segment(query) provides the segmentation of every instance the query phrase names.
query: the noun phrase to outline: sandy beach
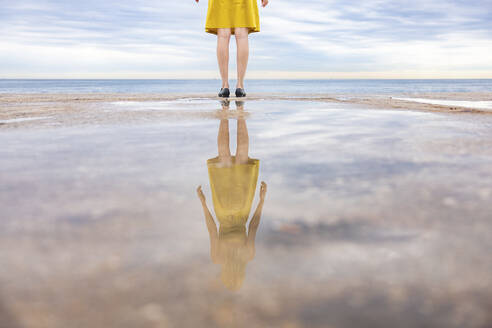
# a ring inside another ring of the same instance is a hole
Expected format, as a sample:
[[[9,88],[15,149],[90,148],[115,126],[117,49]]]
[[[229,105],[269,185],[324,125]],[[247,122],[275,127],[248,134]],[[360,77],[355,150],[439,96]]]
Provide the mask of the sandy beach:
[[[123,103],[139,102],[143,103],[162,102],[173,102],[177,104],[194,100],[212,101],[218,98],[204,94],[98,94],[0,94],[0,124],[2,128],[16,126],[40,126],[54,120],[61,126],[68,124],[81,123],[97,110],[98,120],[107,120],[111,121],[143,119],[153,115],[162,115],[149,109],[145,115],[141,111],[138,116],[120,112],[110,112],[111,104],[118,102]],[[327,95],[309,94],[303,95],[271,94],[247,96],[248,101],[268,100],[311,101],[360,105],[367,108],[376,109],[412,110],[432,112],[488,114],[492,112],[492,93],[474,93],[442,93],[420,94],[372,95],[347,95],[339,94]],[[200,116],[214,116],[209,112],[204,112],[198,108],[194,113],[180,113],[177,107],[174,118],[185,115]],[[425,103],[425,99],[447,101],[451,104],[439,104]],[[173,114],[169,110],[164,115],[172,118]],[[480,103],[486,103],[487,107],[480,107]],[[461,104],[465,102],[469,102],[465,107]]]

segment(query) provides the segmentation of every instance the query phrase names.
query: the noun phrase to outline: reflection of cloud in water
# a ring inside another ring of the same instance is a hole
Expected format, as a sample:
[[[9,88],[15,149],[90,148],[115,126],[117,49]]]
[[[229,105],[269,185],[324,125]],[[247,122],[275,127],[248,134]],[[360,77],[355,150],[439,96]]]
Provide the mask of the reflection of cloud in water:
[[[243,288],[233,294],[220,281],[220,266],[210,263],[209,241],[194,187],[201,183],[211,206],[206,160],[217,152],[217,120],[192,120],[144,125],[71,128],[60,130],[20,131],[3,135],[1,188],[4,198],[0,254],[4,265],[0,271],[5,288],[4,301],[12,301],[0,313],[6,319],[10,309],[17,318],[30,319],[34,328],[44,324],[36,319],[49,317],[55,327],[88,326],[95,328],[132,326],[144,327],[384,327],[486,327],[492,320],[491,274],[490,191],[488,153],[470,151],[469,144],[460,142],[467,136],[484,150],[488,147],[490,118],[469,119],[465,116],[453,116],[371,111],[336,105],[276,102],[249,102],[252,155],[262,160],[259,180],[267,180],[269,191],[257,239],[259,243],[254,261],[247,265]],[[259,119],[261,109],[271,113],[272,120]],[[442,145],[453,146],[453,152],[442,154]],[[293,111],[301,114],[284,121]],[[440,141],[429,151],[429,143]]]
[[[358,244],[371,244],[411,242],[418,237],[418,233],[406,232],[392,230],[360,220],[350,221],[341,221],[343,220],[332,223],[326,223],[320,222],[313,225],[309,225],[304,222],[296,222],[285,224],[280,224],[276,227],[270,226],[270,229],[266,229],[262,235],[261,241],[268,245],[278,245],[294,247],[319,243],[322,244],[337,242],[344,242]]]
[[[376,181],[382,178],[388,179],[393,176],[406,174],[418,171],[425,168],[432,167],[432,164],[416,163],[409,161],[400,161],[396,160],[390,161],[383,159],[380,160],[371,158],[343,162],[335,160],[323,163],[308,163],[302,164],[293,162],[286,159],[278,158],[276,161],[282,163],[282,173],[287,176],[297,178],[290,180],[291,187],[303,189],[308,187],[321,188],[328,190],[333,187],[336,181],[344,181],[343,190],[347,192],[354,192],[361,187],[360,181]],[[279,170],[273,162],[271,170],[274,171]],[[341,186],[336,186],[338,191],[342,192]]]
[[[0,328],[19,328],[20,326],[18,322],[12,314],[7,308],[5,304],[3,303],[1,299],[0,300]]]
[[[456,292],[451,289],[441,288],[427,288],[419,284],[404,286],[393,286],[368,282],[367,285],[346,288],[318,297],[301,292],[296,296],[300,305],[298,315],[304,326],[315,327],[413,327],[461,327],[486,327],[492,318],[484,305],[492,301],[491,297],[484,292],[479,290],[472,292]],[[325,291],[322,286],[320,292]]]

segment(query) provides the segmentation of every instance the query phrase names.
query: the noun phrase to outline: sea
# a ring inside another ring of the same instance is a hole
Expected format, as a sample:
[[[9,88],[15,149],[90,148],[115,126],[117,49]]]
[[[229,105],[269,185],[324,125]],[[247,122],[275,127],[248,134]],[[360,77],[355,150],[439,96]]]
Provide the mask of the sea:
[[[492,79],[389,79],[385,80],[375,79],[335,79],[313,80],[266,80],[246,80],[245,91],[252,93],[275,93],[302,94],[383,94],[451,92],[492,92]],[[208,80],[152,79],[0,79],[0,93],[149,93],[188,93],[193,94],[216,93],[220,87],[220,81],[212,79]],[[230,85],[235,86],[235,81],[231,80]]]

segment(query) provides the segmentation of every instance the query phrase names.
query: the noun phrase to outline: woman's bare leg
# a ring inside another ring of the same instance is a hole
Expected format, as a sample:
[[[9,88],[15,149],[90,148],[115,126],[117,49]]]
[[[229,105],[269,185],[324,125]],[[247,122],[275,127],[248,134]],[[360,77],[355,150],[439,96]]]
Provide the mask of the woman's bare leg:
[[[230,148],[229,139],[230,139],[229,132],[229,121],[227,117],[223,117],[220,122],[218,136],[218,147],[219,161],[222,165],[227,166],[232,163],[232,157],[230,152]],[[229,102],[226,101],[222,103],[222,114],[227,114],[229,107]]]
[[[245,118],[240,116],[237,120],[237,141],[236,158],[236,162],[240,164],[244,164],[248,162],[249,156],[249,137]]]
[[[220,73],[222,81],[222,88],[229,88],[228,76],[229,58],[229,46],[231,34],[231,28],[218,28],[217,31],[217,56]]]
[[[249,55],[249,51],[248,28],[235,28],[235,34],[237,49],[237,88],[244,88],[244,80],[247,68]]]

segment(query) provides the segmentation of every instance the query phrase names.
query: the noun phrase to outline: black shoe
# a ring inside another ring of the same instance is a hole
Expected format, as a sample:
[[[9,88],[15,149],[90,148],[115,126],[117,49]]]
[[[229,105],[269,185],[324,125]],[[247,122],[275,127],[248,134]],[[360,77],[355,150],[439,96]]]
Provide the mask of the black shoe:
[[[245,91],[243,91],[245,90],[241,88],[237,88],[235,92],[237,98],[238,97],[245,97],[246,95]]]
[[[227,88],[221,88],[220,92],[219,92],[218,96],[224,98],[228,98],[230,95],[230,90]]]

